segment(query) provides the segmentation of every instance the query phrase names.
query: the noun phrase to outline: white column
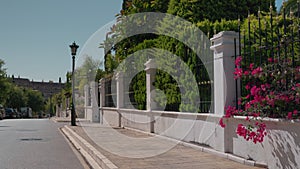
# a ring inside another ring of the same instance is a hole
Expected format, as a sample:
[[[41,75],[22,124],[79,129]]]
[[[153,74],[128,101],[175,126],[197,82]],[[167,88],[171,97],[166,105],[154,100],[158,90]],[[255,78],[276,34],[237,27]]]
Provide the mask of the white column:
[[[99,108],[98,105],[98,84],[96,82],[92,81],[91,83],[90,81],[90,89],[91,87],[90,94],[91,100],[92,116],[92,122],[100,122]]]
[[[239,46],[238,33],[231,31],[223,31],[214,36],[211,40],[212,44],[211,48],[214,52],[214,113],[221,116],[225,115],[225,107],[230,106],[236,106],[236,91],[238,87],[238,93],[240,93],[239,82],[236,86],[236,82],[234,79],[235,64],[235,60],[234,55],[239,53]],[[216,140],[216,144],[215,148],[220,151],[227,152],[233,152],[233,139],[232,132],[233,130],[228,127],[224,128],[219,127],[216,131],[220,137]]]
[[[155,87],[153,86],[154,80],[155,82],[156,68],[156,64],[154,60],[153,59],[149,59],[144,65],[145,65],[146,77],[146,102],[147,106],[146,107],[148,112],[149,110],[150,114],[150,132],[152,133],[156,132],[154,130],[154,126],[155,120],[153,114],[152,115],[151,111],[156,109],[156,104],[154,100],[155,96]]]
[[[56,106],[56,115],[57,117],[61,117],[61,113],[59,107],[59,105],[58,104],[54,105]]]
[[[121,110],[119,109],[124,107],[124,87],[123,74],[122,72],[118,72],[116,75],[116,88],[117,100],[117,104],[116,106],[118,114],[119,127],[122,127],[122,115],[120,111]]]
[[[236,83],[234,79],[235,64],[235,60],[234,55],[239,53],[239,41],[237,32],[229,31],[224,31],[215,35],[211,39],[212,45],[210,49],[214,51],[214,110],[215,114],[221,115],[225,114],[224,108],[230,105],[235,107],[236,99]],[[236,42],[236,50],[235,46],[234,42]],[[239,87],[239,81],[238,84]]]
[[[99,109],[100,111],[99,116],[100,124],[103,124],[103,112],[104,114],[103,109],[105,102],[105,79],[103,78],[99,80],[99,86],[98,84],[100,93],[100,99],[99,97],[100,101]]]
[[[118,72],[116,75],[116,85],[117,101],[117,106],[116,104],[117,109],[123,108],[124,106],[124,85],[123,74],[122,72]]]
[[[155,87],[153,85],[154,80],[155,82],[156,68],[156,64],[154,60],[153,59],[149,59],[144,65],[145,65],[146,77],[146,101],[147,105],[146,107],[148,111],[150,111],[156,109],[156,104],[154,100],[155,96]]]
[[[88,109],[89,103],[88,105],[89,93],[89,87],[90,86],[86,85],[84,87],[84,96],[85,100],[84,98],[85,102],[84,105],[85,113],[85,117],[87,120],[88,116]]]

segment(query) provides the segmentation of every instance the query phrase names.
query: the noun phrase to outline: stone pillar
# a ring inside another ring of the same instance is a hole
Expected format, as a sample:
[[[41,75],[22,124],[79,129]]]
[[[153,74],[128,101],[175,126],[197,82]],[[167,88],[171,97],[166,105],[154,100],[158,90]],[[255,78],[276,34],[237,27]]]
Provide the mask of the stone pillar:
[[[90,81],[90,89],[91,87],[90,93],[92,113],[92,122],[100,122],[99,108],[98,105],[98,84],[96,82],[92,81],[91,83]]]
[[[69,106],[69,99],[71,98],[67,97],[66,98],[66,117],[70,117],[68,116],[70,115],[68,110]]]
[[[118,119],[119,123],[119,127],[122,127],[122,115],[120,111],[121,110],[119,109],[124,107],[124,85],[123,74],[122,72],[118,72],[116,75],[116,86],[117,102],[116,100],[117,104],[116,107],[118,112],[119,120]]]
[[[116,74],[116,89],[117,99],[117,103],[116,108],[119,109],[124,107],[124,85],[123,74],[124,73],[120,72]]]
[[[60,114],[58,109],[58,105],[57,104],[55,105],[56,117],[60,117]]]
[[[57,105],[56,103],[56,116],[59,117],[64,117],[62,113],[61,104],[62,103],[58,103]]]
[[[152,133],[156,132],[154,130],[154,126],[155,120],[153,115],[151,112],[151,111],[156,109],[156,104],[154,100],[155,96],[155,88],[153,85],[153,84],[155,80],[156,70],[156,64],[154,60],[153,59],[149,59],[144,65],[145,65],[146,77],[146,107],[148,112],[149,110],[150,114],[150,132]]]
[[[99,80],[99,85],[98,85],[100,93],[100,100],[99,104],[100,102],[99,109],[100,111],[99,116],[100,124],[103,124],[103,115],[104,111],[103,113],[103,108],[105,104],[105,79],[103,78]]]
[[[236,83],[234,79],[235,64],[235,60],[234,55],[239,53],[239,41],[237,32],[229,31],[224,31],[215,35],[211,40],[213,45],[209,48],[214,51],[214,113],[220,115],[224,115],[225,113],[224,108],[228,106],[235,106],[236,100]],[[234,43],[234,39],[236,39],[236,45]],[[239,87],[238,88],[238,93],[240,93]],[[235,47],[237,48],[235,52]],[[239,82],[237,86],[239,86]]]
[[[155,86],[154,88],[153,84],[155,80],[156,70],[156,64],[154,60],[153,59],[149,59],[144,65],[145,65],[146,77],[146,101],[147,105],[146,107],[148,111],[151,111],[155,109],[156,108],[156,104],[154,100],[155,96]]]
[[[240,94],[240,82],[236,86],[236,82],[234,79],[235,64],[235,60],[234,55],[239,53],[239,44],[238,33],[231,31],[224,31],[215,35],[211,38],[212,46],[209,48],[214,51],[214,113],[222,117],[225,113],[225,107],[230,106],[236,106],[236,89]],[[229,127],[224,128],[218,127],[215,132],[221,137],[214,143],[216,144],[215,148],[220,151],[225,152],[233,152],[233,137],[232,133],[233,129]],[[225,123],[227,123],[226,118]],[[218,124],[218,121],[215,122]]]
[[[84,99],[85,97],[84,101],[85,100],[84,104],[85,112],[85,118],[88,119],[88,109],[89,103],[88,105],[90,95],[89,97],[89,87],[90,86],[86,85],[84,87]]]

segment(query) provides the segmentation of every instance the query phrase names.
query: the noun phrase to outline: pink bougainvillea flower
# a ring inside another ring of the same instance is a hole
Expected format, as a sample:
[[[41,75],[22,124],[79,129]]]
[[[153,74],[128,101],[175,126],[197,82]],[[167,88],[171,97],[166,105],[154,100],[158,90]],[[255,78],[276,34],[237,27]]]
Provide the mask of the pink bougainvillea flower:
[[[237,108],[230,106],[228,106],[225,112],[226,112],[225,117],[226,118],[232,117],[232,116],[236,114],[238,110],[235,109]]]
[[[246,97],[246,99],[249,99],[250,97],[249,93]]]
[[[256,86],[253,86],[250,91],[251,95],[253,96],[257,95],[260,90],[261,89]]]
[[[251,128],[248,128],[242,124],[238,124],[237,129],[236,131],[237,135],[244,137],[244,139],[248,141],[251,140],[256,144],[258,142],[262,143],[264,139],[264,135],[265,137],[267,133],[265,132],[266,130],[266,125],[263,123],[258,123],[257,121],[256,126],[256,130]]]
[[[238,105],[241,105],[242,103],[242,98],[239,98],[238,101]]]
[[[296,68],[291,66],[290,60],[268,58],[268,64],[263,64],[261,66],[256,66],[252,63],[246,67],[240,67],[242,59],[240,56],[235,60],[236,67],[234,74],[234,79],[243,78],[243,82],[247,82],[245,86],[243,85],[246,93],[242,98],[237,101],[240,107],[237,111],[235,107],[226,107],[226,113],[223,118],[233,117],[235,115],[246,115],[245,124],[238,124],[236,131],[237,135],[242,137],[246,140],[255,143],[260,143],[264,141],[264,136],[266,136],[266,126],[263,121],[259,121],[258,117],[282,118],[284,113],[287,119],[300,119],[299,107],[300,103],[300,65]],[[256,124],[250,123],[249,124],[250,118],[258,122]],[[225,127],[224,122],[220,118],[220,126]],[[294,110],[288,110],[293,106]]]
[[[257,68],[253,70],[251,74],[254,76],[255,75],[259,74],[264,70],[260,67],[257,67]]]
[[[251,106],[250,102],[247,102],[245,106],[245,109],[246,111],[250,109],[251,107]]]
[[[259,113],[253,113],[252,115],[253,117],[257,117],[261,114]]]
[[[271,107],[274,107],[275,105],[275,100],[271,98],[268,96],[266,96],[266,100],[269,105],[271,105]]]
[[[240,66],[241,60],[242,62],[242,57],[240,56],[238,56],[235,61],[235,65],[237,66]]]
[[[261,87],[262,91],[266,91],[266,85],[262,84]]]
[[[247,133],[243,124],[238,124],[237,129],[236,131],[238,135],[243,136],[245,136]]]
[[[238,79],[242,77],[243,73],[243,70],[240,68],[235,68],[235,70],[234,75],[235,73],[234,79]]]
[[[273,62],[273,58],[268,58],[268,62],[272,63]]]
[[[223,128],[227,127],[226,126],[223,121],[223,119],[222,117],[219,121],[219,125]]]
[[[246,121],[250,121],[250,120],[249,116],[246,116]]]
[[[254,63],[251,63],[249,66],[250,70],[253,70],[254,66]]]
[[[293,113],[292,112],[288,112],[287,118],[289,119],[293,119],[292,118]]]
[[[298,111],[296,110],[294,110],[293,113],[294,115],[298,115]]]
[[[286,102],[289,102],[290,100],[288,95],[281,95],[280,98],[280,100],[282,100]]]
[[[251,88],[250,85],[251,84],[248,84],[244,87],[248,90]]]

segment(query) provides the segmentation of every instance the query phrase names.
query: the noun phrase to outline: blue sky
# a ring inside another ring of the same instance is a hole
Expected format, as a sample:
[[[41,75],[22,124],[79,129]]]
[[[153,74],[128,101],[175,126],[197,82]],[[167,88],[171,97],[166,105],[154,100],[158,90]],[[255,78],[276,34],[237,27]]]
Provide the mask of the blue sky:
[[[69,45],[74,41],[82,47],[91,35],[101,27],[114,19],[116,14],[120,11],[122,0],[89,0],[85,1],[79,0],[0,0],[0,59],[5,60],[5,66],[9,75],[19,76],[40,81],[42,80],[47,81],[51,80],[58,81],[59,76],[65,81],[65,75],[67,71],[71,70],[71,58]]]
[[[69,45],[74,41],[80,45],[79,52],[90,36],[103,26],[115,19],[115,15],[120,11],[122,0],[89,0],[85,1],[79,0],[0,0],[0,59],[4,60],[8,75],[12,75],[32,79],[36,81],[57,81],[60,76],[64,82],[66,72],[71,70],[71,59]],[[283,0],[276,0],[277,5],[281,4]]]

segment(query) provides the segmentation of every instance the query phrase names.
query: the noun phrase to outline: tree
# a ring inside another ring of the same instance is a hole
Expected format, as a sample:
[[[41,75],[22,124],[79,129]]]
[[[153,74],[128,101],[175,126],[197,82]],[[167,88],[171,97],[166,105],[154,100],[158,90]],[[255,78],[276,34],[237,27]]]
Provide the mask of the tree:
[[[8,107],[20,109],[21,107],[25,107],[27,104],[28,99],[25,93],[25,89],[22,89],[17,86],[13,85],[12,85],[9,91],[7,100],[6,101],[6,107]]]
[[[237,19],[239,15],[242,21],[248,16],[248,11],[252,14],[257,14],[258,10],[265,11],[270,11],[270,4],[275,7],[275,0],[254,0],[250,1],[230,0],[226,1],[214,0],[207,1],[191,0],[165,0],[161,1],[157,0],[124,0],[120,14],[117,16],[126,16],[132,14],[144,12],[159,12],[168,13],[182,18],[196,25],[206,34],[213,35],[213,32],[218,32],[224,30],[233,30],[237,31],[238,23]],[[122,20],[120,17],[118,23],[114,25],[109,33],[103,47],[114,52],[108,52],[106,49],[105,66],[106,72],[112,73],[119,63],[129,55],[139,50],[155,47],[169,51],[179,56],[189,67],[194,74],[198,83],[205,83],[210,82],[207,71],[205,70],[202,62],[197,56],[195,52],[183,43],[171,37],[159,35],[151,34],[136,35],[125,39],[115,44],[113,43],[115,39],[118,39],[118,35],[122,35],[125,31],[132,31],[132,29],[128,29],[127,24],[122,24]],[[156,78],[155,86],[166,94],[167,98],[167,109],[171,110],[179,108],[184,111],[190,111],[190,105],[179,105],[182,99],[193,97],[193,93],[186,92],[185,98],[180,97],[180,92],[174,79],[166,72],[162,71],[158,71]],[[145,72],[140,72],[131,80],[131,88],[134,94],[133,100],[139,109],[145,109],[146,98],[145,93]],[[175,23],[165,22],[165,24],[161,24],[159,29],[168,30],[175,28],[179,28],[179,30],[187,30],[187,32],[193,32],[193,28],[183,25]],[[140,20],[131,21],[137,25],[144,22],[147,18]],[[187,36],[178,31],[177,36]],[[205,100],[210,100],[210,92],[205,98]],[[190,37],[189,41],[196,41],[192,39],[201,37]],[[206,90],[210,91],[210,85],[206,85]],[[188,82],[180,82],[185,84],[190,83],[184,78],[181,79]],[[273,8],[274,12],[277,9]],[[160,101],[162,98],[158,98]]]
[[[5,105],[4,104],[7,99],[10,87],[10,85],[11,85],[6,76],[7,76],[6,73],[6,69],[3,67],[5,63],[4,61],[0,59],[0,104],[1,104]]]
[[[214,21],[223,19],[230,20],[234,20],[238,18],[239,15],[242,18],[246,18],[248,15],[248,10],[252,14],[256,14],[260,7],[260,11],[269,11],[270,3],[275,8],[275,0],[253,0],[249,1],[233,0],[222,1],[218,0],[203,1],[195,0],[170,0],[168,7],[168,13],[181,17],[191,22],[195,23],[207,19],[214,22]]]
[[[78,68],[75,71],[75,88],[77,88],[79,90],[80,94],[83,94],[84,88],[85,85],[92,81],[95,81],[96,79],[97,72],[101,64],[102,64],[100,60],[96,60],[94,59],[90,56],[86,56],[84,61],[82,65]]]
[[[26,95],[28,100],[27,103],[27,107],[33,108],[32,109],[32,111],[35,112],[39,112],[43,110],[44,110],[44,99],[41,92],[35,90],[29,89],[26,90]]]
[[[282,5],[284,6],[281,6],[280,11],[281,15],[282,14],[284,13],[284,9],[286,14],[286,15],[290,17],[291,14],[294,14],[292,15],[298,17],[300,16],[299,12],[300,12],[298,9],[298,5],[299,5],[297,2],[297,0],[289,0]]]

